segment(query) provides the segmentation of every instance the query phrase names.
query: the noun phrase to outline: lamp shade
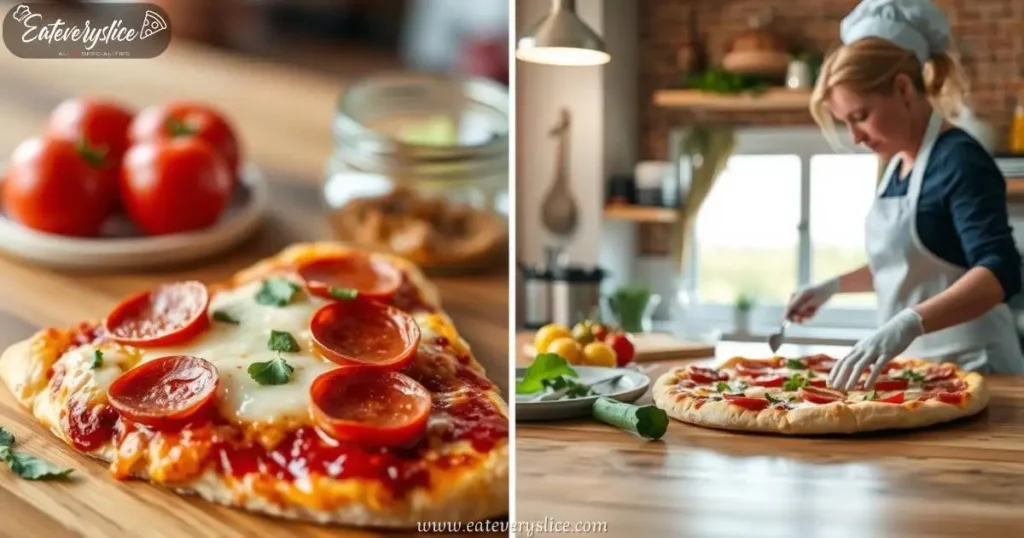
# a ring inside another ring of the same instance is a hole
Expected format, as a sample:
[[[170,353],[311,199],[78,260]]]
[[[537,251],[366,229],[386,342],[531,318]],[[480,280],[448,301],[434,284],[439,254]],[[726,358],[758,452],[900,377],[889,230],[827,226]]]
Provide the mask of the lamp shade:
[[[605,50],[605,46],[601,38],[575,14],[575,0],[553,0],[551,12],[518,41],[516,55],[519,60],[545,64],[567,66],[585,66],[605,64],[610,60],[610,56]]]

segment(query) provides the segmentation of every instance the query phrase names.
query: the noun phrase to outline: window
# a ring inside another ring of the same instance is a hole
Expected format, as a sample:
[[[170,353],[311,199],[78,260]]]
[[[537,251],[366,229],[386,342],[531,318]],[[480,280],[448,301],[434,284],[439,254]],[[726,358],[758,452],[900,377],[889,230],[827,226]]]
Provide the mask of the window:
[[[689,319],[729,323],[734,302],[741,293],[754,296],[754,330],[758,330],[759,318],[766,325],[779,323],[783,307],[796,287],[845,273],[866,263],[864,247],[864,219],[874,197],[878,168],[878,158],[867,152],[836,153],[816,128],[758,128],[739,131],[735,150],[697,215],[691,239],[692,248],[683,287],[690,297]],[[871,294],[838,295],[811,321],[810,326],[866,328],[874,324],[875,295]]]

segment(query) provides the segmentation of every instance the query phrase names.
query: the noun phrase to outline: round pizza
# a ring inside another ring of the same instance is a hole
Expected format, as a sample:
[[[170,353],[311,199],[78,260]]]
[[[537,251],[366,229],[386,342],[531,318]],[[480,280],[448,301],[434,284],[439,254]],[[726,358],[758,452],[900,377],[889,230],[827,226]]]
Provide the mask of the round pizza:
[[[715,367],[697,366],[677,367],[659,377],[652,390],[655,403],[672,417],[683,422],[719,429],[786,434],[826,434],[916,428],[949,421],[978,413],[987,405],[990,397],[984,378],[976,373],[963,371],[951,363],[938,364],[910,358],[898,358],[885,365],[871,389],[863,388],[869,374],[863,372],[860,385],[848,392],[828,388],[826,380],[837,360],[824,354],[799,358],[774,357],[766,359],[734,357]]]
[[[46,329],[6,350],[0,358],[0,378],[29,413],[75,450],[107,462],[115,479],[137,478],[219,503],[280,517],[362,526],[409,527],[420,521],[479,520],[508,514],[508,407],[440,305],[437,290],[414,265],[402,259],[350,249],[333,243],[298,244],[213,286],[194,281],[168,282],[122,301],[101,320],[86,321],[75,327]]]

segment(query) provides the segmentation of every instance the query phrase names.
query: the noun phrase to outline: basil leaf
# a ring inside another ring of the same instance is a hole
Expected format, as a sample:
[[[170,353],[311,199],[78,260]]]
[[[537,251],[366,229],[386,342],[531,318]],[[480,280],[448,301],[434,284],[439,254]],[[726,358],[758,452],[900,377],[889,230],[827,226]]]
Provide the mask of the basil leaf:
[[[809,368],[801,360],[797,359],[788,359],[786,363],[787,368],[792,369],[799,370],[803,370]]]
[[[865,400],[877,400],[878,398],[877,394],[875,390],[871,390],[865,397]]]
[[[268,343],[269,350],[284,352],[297,352],[301,349],[298,343],[290,333],[282,331],[272,330]]]
[[[772,397],[770,393],[766,392],[765,394],[765,398],[770,402],[774,404],[775,403],[779,403],[784,401],[784,400]]]
[[[279,357],[269,361],[250,364],[247,370],[251,378],[261,385],[281,385],[286,384],[290,381],[294,368],[287,363],[283,358]]]
[[[351,288],[341,288],[332,286],[328,290],[329,295],[334,298],[339,299],[346,300],[350,300],[354,299],[358,297],[358,290]]]
[[[544,389],[544,381],[566,376],[577,379],[578,375],[565,359],[554,353],[544,353],[538,355],[527,369],[523,379],[516,382],[516,392],[520,394],[536,393]]]
[[[717,392],[724,392],[732,390],[729,384],[725,382],[718,382],[716,389]]]
[[[241,322],[225,311],[221,310],[217,310],[213,312],[212,317],[215,321],[237,325]]]
[[[300,286],[286,279],[280,278],[271,278],[263,282],[259,290],[255,296],[255,301],[260,305],[280,307],[286,306],[300,289]]]
[[[95,369],[103,366],[103,353],[99,350],[94,350],[94,354],[93,359],[91,362],[91,369]]]
[[[789,379],[783,384],[783,389],[789,391],[798,390],[798,389],[808,385],[809,383],[808,379],[799,374],[793,376]]]
[[[898,379],[905,379],[911,382],[924,382],[925,376],[910,369],[905,369],[898,374],[892,377]]]
[[[2,427],[0,427],[0,448],[8,448],[12,447],[15,441],[13,434],[12,434]]]
[[[30,454],[10,451],[7,461],[12,472],[22,478],[30,480],[40,480],[54,478],[64,478],[74,470],[70,468],[61,468],[49,462],[35,457]]]

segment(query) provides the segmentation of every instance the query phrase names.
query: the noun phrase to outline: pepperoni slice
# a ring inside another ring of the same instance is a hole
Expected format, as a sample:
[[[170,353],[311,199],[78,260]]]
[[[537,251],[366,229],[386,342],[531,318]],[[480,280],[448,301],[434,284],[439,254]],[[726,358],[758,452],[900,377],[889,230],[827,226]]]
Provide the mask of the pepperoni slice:
[[[368,253],[352,252],[343,255],[313,259],[300,265],[297,270],[308,290],[312,294],[327,298],[335,298],[331,293],[332,288],[357,290],[361,296],[380,300],[387,300],[393,297],[402,283],[402,276],[398,269],[391,264]]]
[[[746,359],[737,362],[734,367],[739,374],[750,376],[757,376],[775,367],[772,361],[763,361]]]
[[[841,400],[845,398],[845,394],[839,391],[826,388],[814,387],[801,387],[800,392],[803,399],[809,402],[821,404],[825,404]]]
[[[771,402],[764,398],[752,398],[739,395],[735,395],[726,393],[723,397],[729,402],[750,410],[758,411],[767,408]]]
[[[209,320],[206,314],[209,303],[209,293],[205,285],[197,281],[184,281],[162,285],[152,290],[140,293],[121,302],[105,319],[105,329],[112,339],[123,344],[139,346],[162,346],[182,343],[199,334],[209,326]]]
[[[816,378],[808,380],[809,386],[823,388],[827,388],[827,379],[823,378]]]
[[[330,302],[314,313],[310,322],[310,329],[314,347],[322,357],[342,365],[353,365],[372,366],[392,370],[399,370],[409,365],[413,359],[421,338],[421,330],[410,315],[394,307],[375,301],[363,299]]]
[[[887,378],[878,378],[872,388],[877,391],[886,391],[905,390],[908,386],[909,383],[907,379],[899,378],[901,379]]]
[[[749,381],[751,385],[766,387],[781,387],[788,378],[787,376],[768,374],[770,375],[761,375]]]
[[[337,440],[372,446],[404,446],[414,443],[425,431],[432,406],[431,394],[420,384],[410,377],[397,372],[357,367],[349,368],[342,367],[326,372],[315,379],[310,388],[310,412],[317,425],[328,435]]]
[[[924,383],[946,380],[954,377],[957,368],[952,364],[946,363],[930,369],[928,374],[925,375]]]
[[[146,362],[124,373],[113,382],[108,390],[108,401],[119,414],[131,420],[157,428],[166,428],[180,426],[195,418],[199,418],[213,400],[219,381],[219,377],[216,367],[205,359],[189,356],[168,356]]]
[[[698,383],[711,383],[719,381],[724,381],[728,380],[728,375],[724,372],[711,368],[696,366],[690,366],[687,371],[689,375],[690,379]]]

